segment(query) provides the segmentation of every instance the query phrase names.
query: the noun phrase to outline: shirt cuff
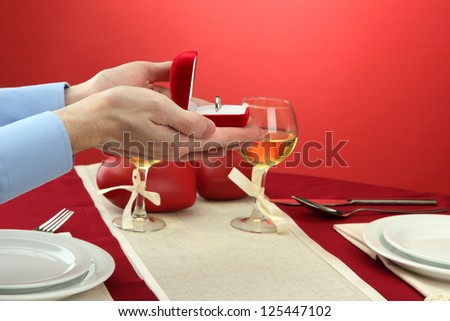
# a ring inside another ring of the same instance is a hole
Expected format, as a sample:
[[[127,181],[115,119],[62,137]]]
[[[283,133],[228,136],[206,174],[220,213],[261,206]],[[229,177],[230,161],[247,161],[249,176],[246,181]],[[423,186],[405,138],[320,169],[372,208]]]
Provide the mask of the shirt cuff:
[[[45,112],[40,114],[0,127],[0,135],[2,138],[0,141],[0,203],[4,202],[66,173],[73,167],[73,160],[70,142],[67,132],[62,122],[57,115],[52,112]]]

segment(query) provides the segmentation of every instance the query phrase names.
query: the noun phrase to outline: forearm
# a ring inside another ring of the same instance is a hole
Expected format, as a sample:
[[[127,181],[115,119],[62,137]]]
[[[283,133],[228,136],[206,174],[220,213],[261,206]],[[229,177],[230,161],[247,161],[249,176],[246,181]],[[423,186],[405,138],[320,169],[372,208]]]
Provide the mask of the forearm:
[[[54,112],[60,119],[64,125],[70,141],[72,152],[75,154],[86,149],[100,145],[106,138],[103,129],[107,120],[102,115],[102,100],[97,98],[98,94],[85,99],[81,102],[71,104],[65,108],[60,109]]]
[[[67,106],[75,103],[95,93],[96,93],[96,91],[89,87],[89,86],[88,82],[83,83],[65,88],[64,93],[65,106]]]

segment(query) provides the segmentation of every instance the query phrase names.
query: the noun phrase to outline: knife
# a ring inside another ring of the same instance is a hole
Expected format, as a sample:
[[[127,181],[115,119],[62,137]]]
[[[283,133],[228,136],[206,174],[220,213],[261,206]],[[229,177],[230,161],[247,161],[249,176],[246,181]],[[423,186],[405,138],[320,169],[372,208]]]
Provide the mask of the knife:
[[[322,205],[329,206],[359,205],[423,205],[436,205],[437,201],[433,199],[311,199],[311,201],[315,202]],[[302,206],[294,199],[276,199],[270,199],[270,201],[276,204],[282,205],[295,206]]]

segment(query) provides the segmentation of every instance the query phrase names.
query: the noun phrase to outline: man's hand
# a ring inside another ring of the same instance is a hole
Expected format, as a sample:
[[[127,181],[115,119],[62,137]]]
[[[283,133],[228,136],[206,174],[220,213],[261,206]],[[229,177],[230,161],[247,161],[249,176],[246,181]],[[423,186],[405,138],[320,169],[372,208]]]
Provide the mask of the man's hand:
[[[73,153],[92,147],[98,147],[129,156],[137,156],[151,159],[184,161],[190,159],[198,159],[212,150],[234,146],[242,142],[250,141],[261,138],[262,134],[261,130],[253,125],[242,128],[216,128],[212,121],[194,112],[183,110],[166,96],[155,91],[137,87],[125,86],[119,86],[96,94],[55,112],[62,120],[70,137]]]
[[[124,64],[113,68],[103,70],[87,81],[75,86],[70,87],[65,90],[65,100],[66,106],[72,104],[93,94],[118,86],[132,86],[151,89],[155,87],[154,83],[161,82],[165,82],[169,80],[170,70],[172,63],[171,61],[158,63],[150,62],[138,61]]]

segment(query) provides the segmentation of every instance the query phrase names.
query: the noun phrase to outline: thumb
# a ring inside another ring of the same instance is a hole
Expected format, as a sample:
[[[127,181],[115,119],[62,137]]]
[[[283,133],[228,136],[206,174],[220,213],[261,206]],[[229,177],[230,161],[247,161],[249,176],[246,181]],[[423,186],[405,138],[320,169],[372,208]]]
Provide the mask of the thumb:
[[[147,78],[150,83],[157,82],[162,81],[160,82],[165,82],[169,81],[170,75],[170,71],[172,63],[171,61],[167,61],[165,62],[160,62],[154,63],[150,62],[146,63],[147,71]]]
[[[206,139],[210,137],[215,133],[216,127],[214,123],[209,119],[197,113],[179,108],[175,103],[171,113],[165,113],[166,119],[165,123],[169,126],[180,132],[185,135],[189,136],[193,136],[197,139]]]
[[[153,114],[153,121],[158,124],[168,126],[187,136],[193,136],[197,139],[208,139],[215,133],[216,127],[213,121],[195,112],[187,110],[181,108],[165,95],[151,91],[160,99],[159,104],[161,104],[157,110],[160,111]]]

